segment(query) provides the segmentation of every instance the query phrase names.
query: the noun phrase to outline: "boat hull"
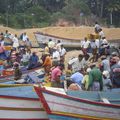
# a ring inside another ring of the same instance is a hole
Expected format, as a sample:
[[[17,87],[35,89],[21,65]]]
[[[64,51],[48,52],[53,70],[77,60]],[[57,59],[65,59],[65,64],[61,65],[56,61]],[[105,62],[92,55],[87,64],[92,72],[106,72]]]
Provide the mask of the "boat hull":
[[[3,120],[48,120],[48,117],[46,112],[43,108],[42,104],[39,101],[38,97],[34,91],[32,86],[13,86],[12,88],[12,84],[10,88],[10,86],[6,87],[1,87],[0,90],[0,119]]]
[[[65,47],[73,47],[71,48],[76,47],[80,47],[81,46],[80,42],[82,41],[78,39],[76,39],[72,40],[74,39],[64,38],[60,37],[46,34],[44,34],[40,32],[35,32],[34,34],[36,39],[40,46],[40,47],[44,48],[44,44],[49,42],[49,39],[52,39],[56,44],[59,39],[64,46]]]
[[[64,46],[64,47],[71,48],[76,48],[81,47],[81,40],[83,39],[73,39],[60,37],[53,35],[48,34],[40,32],[34,32],[35,37],[41,48],[44,48],[46,46],[44,44],[49,42],[49,39],[52,39],[56,44],[59,39],[61,42]],[[114,39],[116,40],[109,40],[109,42],[111,46],[116,46],[114,47],[119,48],[120,44],[120,40],[118,39]]]
[[[61,119],[62,117],[65,118],[76,120],[80,119],[89,120],[87,119],[93,120],[97,120],[95,119],[102,120],[100,119],[105,120],[110,119],[108,120],[120,119],[120,105],[106,104],[107,103],[95,102],[91,101],[82,99],[69,96],[54,92],[44,89],[37,87],[34,88],[39,96],[41,102],[42,102],[45,109],[49,115],[49,117],[53,119],[53,117],[54,115],[54,118]]]

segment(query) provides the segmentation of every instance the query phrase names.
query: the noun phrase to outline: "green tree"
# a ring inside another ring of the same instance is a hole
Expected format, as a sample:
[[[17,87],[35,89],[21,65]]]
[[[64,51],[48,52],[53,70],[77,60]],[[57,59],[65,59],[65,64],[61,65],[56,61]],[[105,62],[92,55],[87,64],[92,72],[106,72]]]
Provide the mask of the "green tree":
[[[86,5],[87,1],[88,0],[66,0],[66,6],[62,9],[62,13],[63,13],[67,20],[71,20],[72,21],[76,24],[79,23],[80,19],[80,15],[83,16],[83,15],[86,16],[90,14],[90,10],[87,4]]]
[[[106,8],[107,10],[110,14],[110,23],[112,26],[113,22],[113,13],[115,12],[119,12],[120,10],[120,0],[111,0],[111,2],[109,2],[108,6]]]
[[[48,11],[46,11],[43,7],[37,6],[33,6],[35,7],[32,7],[28,9],[27,10],[25,14],[26,18],[25,16],[26,22],[27,25],[28,23],[30,27],[30,23],[32,26],[38,26],[39,27],[49,24],[50,18],[50,13],[49,15]],[[44,24],[45,25],[42,25],[42,21]]]

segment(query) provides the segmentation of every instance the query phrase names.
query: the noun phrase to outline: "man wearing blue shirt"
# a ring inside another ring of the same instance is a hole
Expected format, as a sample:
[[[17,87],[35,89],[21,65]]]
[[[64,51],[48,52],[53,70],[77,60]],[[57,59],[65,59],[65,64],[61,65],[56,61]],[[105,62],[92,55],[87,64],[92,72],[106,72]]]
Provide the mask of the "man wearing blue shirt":
[[[78,84],[80,87],[84,76],[83,75],[80,70],[78,71],[73,74],[72,74],[70,78],[71,78],[71,82],[72,80],[73,82]]]

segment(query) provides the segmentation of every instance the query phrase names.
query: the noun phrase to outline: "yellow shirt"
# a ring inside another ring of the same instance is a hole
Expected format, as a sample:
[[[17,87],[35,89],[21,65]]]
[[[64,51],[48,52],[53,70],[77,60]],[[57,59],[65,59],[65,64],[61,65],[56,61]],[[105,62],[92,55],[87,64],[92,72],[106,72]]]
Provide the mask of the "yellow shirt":
[[[48,52],[49,54],[49,48],[47,47],[45,47],[44,52]]]
[[[85,75],[83,79],[82,84],[86,85],[85,86],[85,89],[88,90],[89,79],[89,75]]]

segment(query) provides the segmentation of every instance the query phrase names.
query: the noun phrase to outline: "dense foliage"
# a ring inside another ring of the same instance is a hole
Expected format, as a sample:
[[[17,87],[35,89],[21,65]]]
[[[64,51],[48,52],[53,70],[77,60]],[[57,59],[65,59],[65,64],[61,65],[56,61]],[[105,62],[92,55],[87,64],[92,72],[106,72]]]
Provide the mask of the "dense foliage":
[[[120,0],[4,0],[0,0],[0,24],[7,26],[18,28],[38,27],[43,27],[51,25],[54,25],[61,19],[68,22],[72,23],[75,25],[94,25],[94,23],[96,20],[103,24],[108,25],[113,25],[117,27],[119,27],[120,25]]]

